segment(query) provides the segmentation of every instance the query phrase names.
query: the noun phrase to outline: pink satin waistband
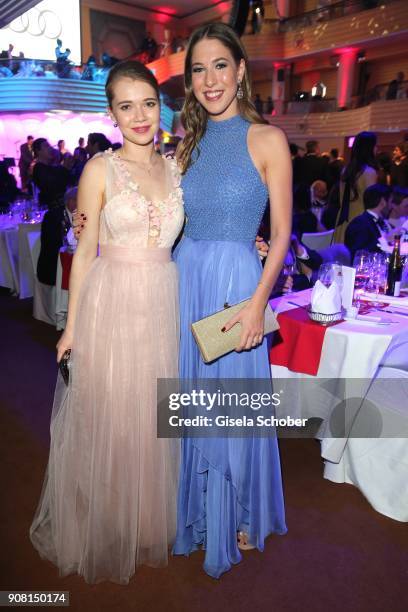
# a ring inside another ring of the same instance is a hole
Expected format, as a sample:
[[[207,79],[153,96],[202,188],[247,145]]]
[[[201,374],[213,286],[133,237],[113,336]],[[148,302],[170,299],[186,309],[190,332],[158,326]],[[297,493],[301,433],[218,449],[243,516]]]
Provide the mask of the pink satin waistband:
[[[132,263],[167,263],[171,262],[171,248],[147,247],[128,247],[116,245],[99,245],[99,256],[119,261],[122,261]]]

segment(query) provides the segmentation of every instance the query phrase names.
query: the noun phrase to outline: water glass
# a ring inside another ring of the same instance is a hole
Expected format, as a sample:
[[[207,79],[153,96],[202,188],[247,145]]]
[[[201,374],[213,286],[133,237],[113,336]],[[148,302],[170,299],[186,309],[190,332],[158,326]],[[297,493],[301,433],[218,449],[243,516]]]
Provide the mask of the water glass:
[[[370,264],[373,256],[373,253],[370,252],[366,250],[358,250],[355,254],[353,260],[352,266],[357,269],[357,267],[365,267]]]
[[[369,281],[372,263],[372,253],[364,250],[356,251],[353,261],[353,266],[356,270],[354,288],[353,306],[359,307],[362,293],[366,290],[368,281]]]
[[[380,294],[384,295],[386,286],[388,268],[386,262],[377,261],[372,264],[368,281],[366,286],[366,290],[370,293],[374,293],[378,297]],[[371,303],[375,306],[378,305],[382,302],[378,300]]]
[[[293,279],[293,276],[298,273],[297,272],[296,264],[294,261],[290,262],[289,261],[285,261],[283,265],[282,271],[284,276],[287,277],[291,276]],[[286,292],[286,293],[290,293],[292,292],[292,288],[288,288]]]

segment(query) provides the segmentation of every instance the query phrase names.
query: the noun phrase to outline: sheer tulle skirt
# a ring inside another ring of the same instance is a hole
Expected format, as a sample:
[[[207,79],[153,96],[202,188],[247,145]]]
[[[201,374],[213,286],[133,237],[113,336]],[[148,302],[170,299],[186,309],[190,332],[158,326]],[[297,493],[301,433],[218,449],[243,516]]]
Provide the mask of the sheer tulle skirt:
[[[97,258],[85,280],[81,291],[75,328],[69,388],[58,378],[51,422],[51,444],[49,462],[40,501],[30,532],[31,539],[41,556],[50,560],[59,567],[61,575],[78,572],[91,584],[106,579],[126,584],[138,565],[162,566],[167,564],[168,547],[173,542],[175,534],[179,444],[177,440],[156,439],[156,378],[177,377],[178,367],[178,316],[177,273],[175,263],[144,262],[134,263],[110,256]]]

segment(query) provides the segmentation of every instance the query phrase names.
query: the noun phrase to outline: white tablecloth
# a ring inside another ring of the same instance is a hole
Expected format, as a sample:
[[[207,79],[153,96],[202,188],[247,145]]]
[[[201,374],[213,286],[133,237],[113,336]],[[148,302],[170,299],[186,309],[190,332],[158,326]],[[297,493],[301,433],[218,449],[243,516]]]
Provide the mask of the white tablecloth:
[[[316,378],[302,373],[293,372],[282,366],[271,365],[273,378],[306,379],[316,380],[316,388],[320,379],[344,379],[342,390],[344,397],[370,397],[370,381],[377,376],[385,378],[400,378],[400,384],[393,382],[389,399],[383,397],[380,410],[395,409],[408,419],[408,398],[406,394],[408,370],[408,317],[385,313],[382,316],[393,322],[386,326],[364,321],[347,321],[327,329],[323,343],[319,368]],[[311,402],[302,395],[299,399],[299,405],[292,406],[294,416],[310,417],[315,416],[324,419],[321,430],[322,446],[322,456],[325,460],[325,477],[336,482],[349,482],[357,485],[376,510],[398,520],[408,521],[408,438],[333,438],[325,437],[328,431],[333,408],[339,403],[330,393],[324,394],[320,392]],[[272,305],[278,313],[293,308],[287,301],[295,302],[300,305],[307,305],[310,301],[310,290],[274,300]],[[378,402],[378,398],[371,398]]]
[[[6,219],[0,227],[0,285],[9,288],[22,299],[33,296],[34,288],[34,281],[36,274],[36,268],[40,250],[40,243],[41,223],[30,223],[8,224]]]
[[[57,271],[56,279],[55,296],[55,314],[56,326],[57,330],[61,330],[65,329],[67,317],[68,309],[68,290],[61,289],[62,279],[62,268],[60,256],[58,256]]]
[[[322,378],[372,378],[380,365],[385,365],[408,370],[408,317],[391,314],[385,312],[383,316],[394,322],[390,325],[382,326],[370,321],[345,321],[337,325],[328,327],[325,335],[317,377]],[[278,298],[272,301],[272,305],[277,313],[297,307],[287,303],[292,302],[306,307],[310,302],[311,289],[300,292],[290,294],[286,297]],[[280,370],[279,366],[273,366],[273,374],[278,377],[284,374],[286,369]],[[375,311],[374,316],[381,316]]]

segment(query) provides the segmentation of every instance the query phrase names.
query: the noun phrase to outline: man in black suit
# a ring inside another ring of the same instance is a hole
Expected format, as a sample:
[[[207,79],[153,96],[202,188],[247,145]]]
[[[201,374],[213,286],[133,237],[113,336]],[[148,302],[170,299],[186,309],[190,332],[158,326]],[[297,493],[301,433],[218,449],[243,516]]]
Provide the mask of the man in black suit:
[[[64,205],[53,208],[45,213],[41,228],[41,244],[40,253],[37,265],[37,277],[40,283],[51,286],[55,286],[59,251],[63,244],[64,238],[72,224],[72,214],[76,207],[77,191],[77,187],[68,189],[64,197]]]
[[[36,162],[33,171],[33,181],[39,190],[39,201],[41,205],[46,205],[49,209],[62,205],[64,194],[71,180],[69,171],[65,167],[58,165],[53,165],[55,156],[55,151],[49,144],[45,138],[37,138],[33,144],[33,149]]]
[[[26,192],[30,178],[29,172],[31,164],[34,158],[34,154],[32,146],[34,139],[30,134],[27,138],[27,142],[20,146],[20,153],[19,166],[21,181],[21,189]]]
[[[341,174],[344,166],[344,161],[339,155],[338,148],[333,148],[330,152],[330,158],[328,166],[328,188],[329,192],[334,185],[340,181]]]
[[[390,190],[386,185],[380,184],[373,184],[364,191],[363,197],[365,212],[354,218],[349,224],[346,230],[345,237],[345,244],[349,250],[351,255],[352,261],[357,250],[366,250],[370,252],[380,252],[381,250],[377,245],[379,238],[387,233],[389,229],[383,215],[387,209]]]
[[[402,141],[395,146],[393,153],[393,159],[391,169],[391,181],[392,185],[404,188],[408,187],[408,142]]]
[[[292,161],[292,169],[293,185],[296,186],[302,183],[302,157],[299,152],[299,147],[294,142],[289,144]]]
[[[301,157],[300,172],[300,178],[299,182],[308,185],[309,187],[317,180],[328,182],[328,160],[324,157],[320,156],[319,144],[318,141],[308,141],[306,144],[306,152],[302,159]]]

